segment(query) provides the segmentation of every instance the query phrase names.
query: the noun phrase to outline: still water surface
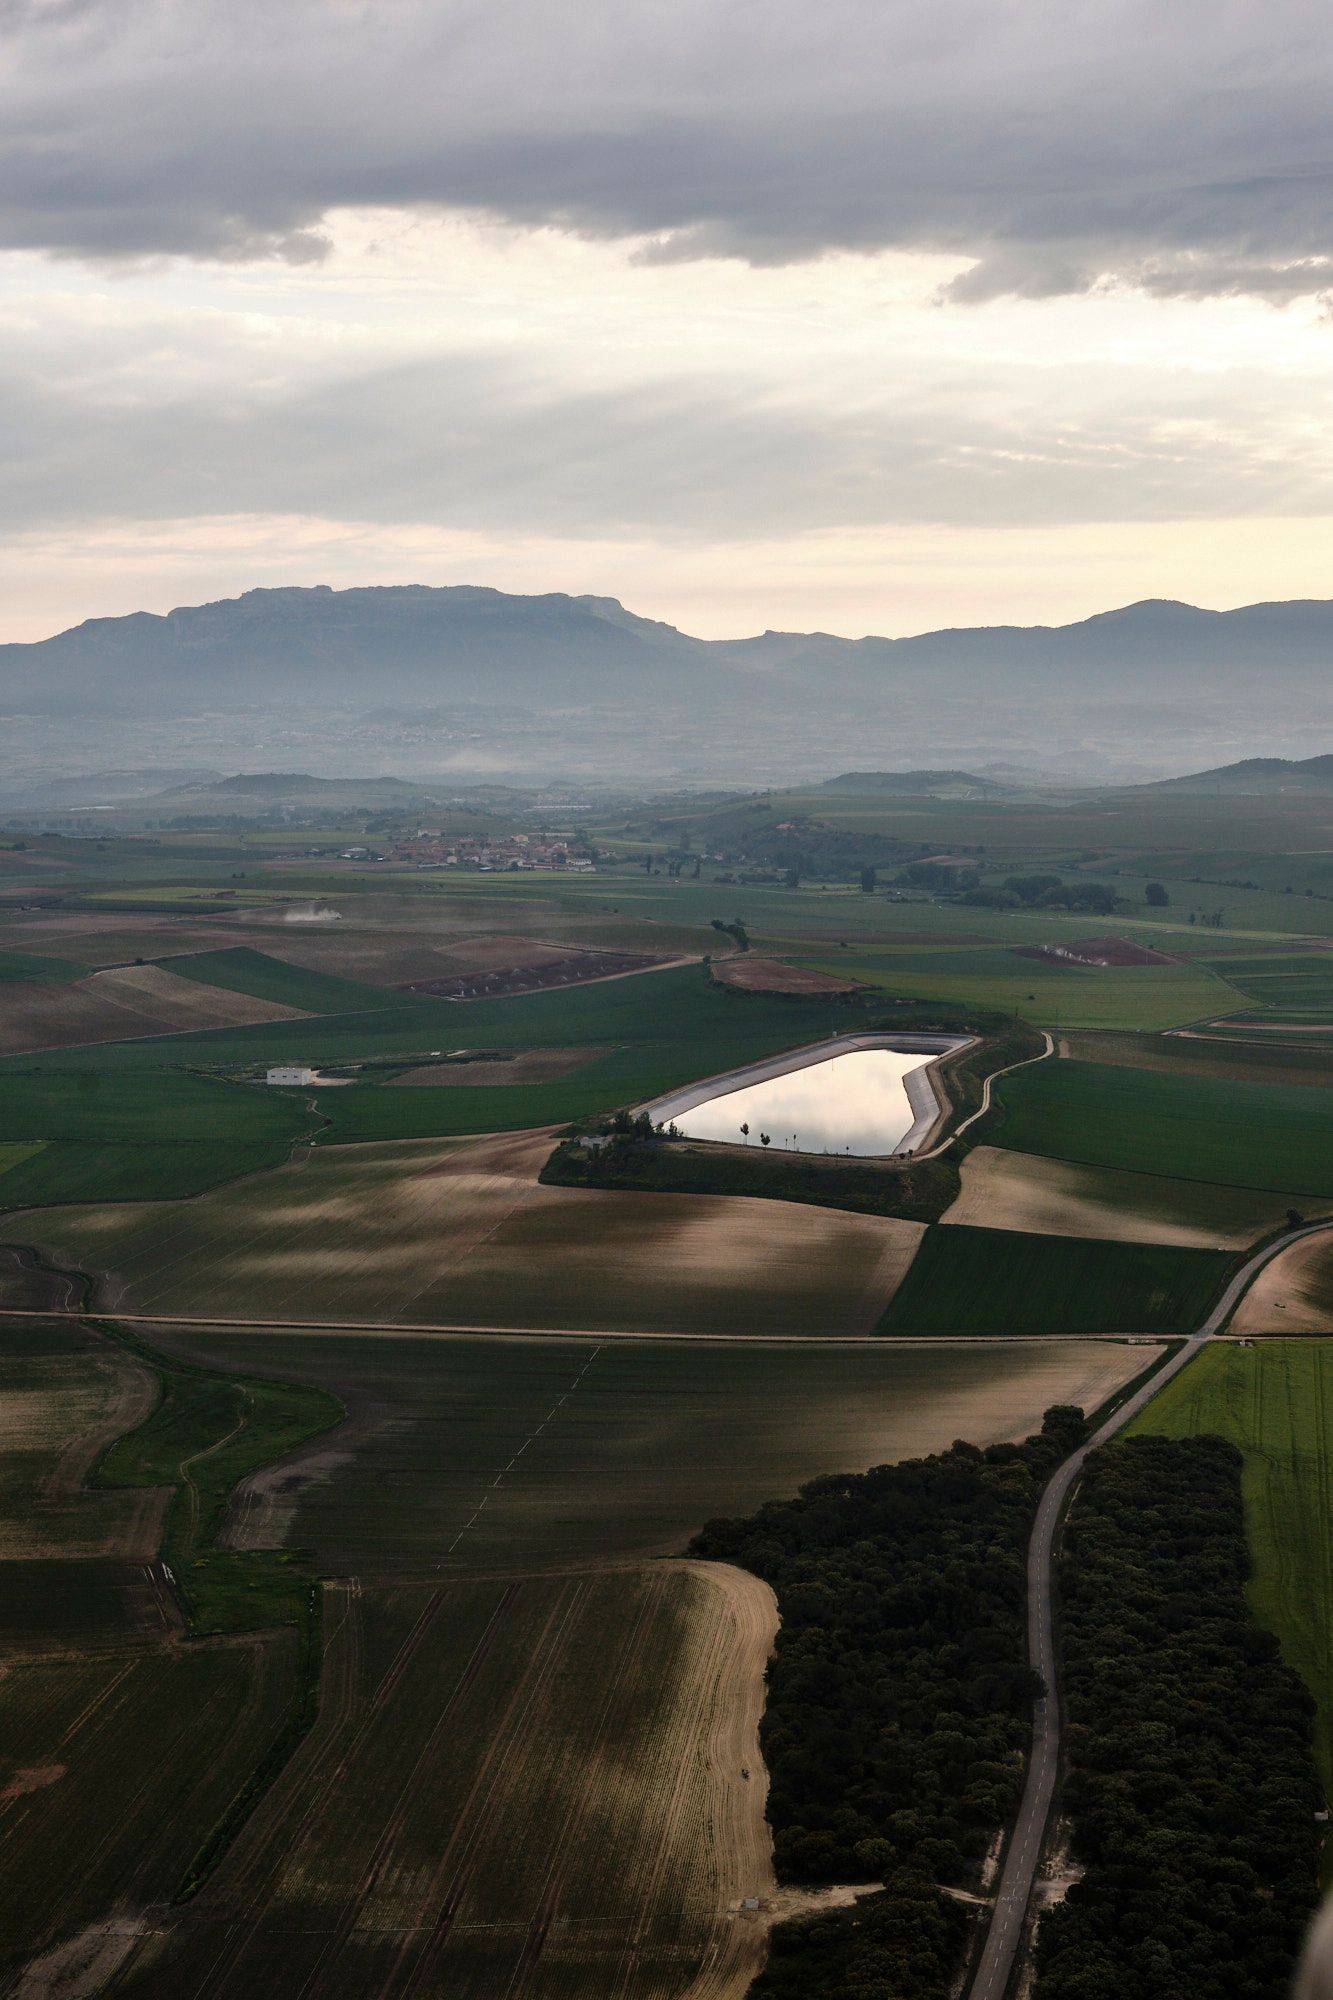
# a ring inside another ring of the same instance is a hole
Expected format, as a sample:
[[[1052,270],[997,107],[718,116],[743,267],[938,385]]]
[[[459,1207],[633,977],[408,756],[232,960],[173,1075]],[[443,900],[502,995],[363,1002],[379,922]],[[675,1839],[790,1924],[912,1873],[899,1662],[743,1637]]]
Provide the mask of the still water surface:
[[[902,1079],[933,1059],[932,1054],[873,1049],[845,1052],[798,1070],[716,1096],[675,1116],[674,1123],[687,1137],[747,1144],[741,1125],[749,1124],[748,1144],[760,1146],[760,1133],[768,1133],[773,1149],[870,1156],[891,1153],[915,1121]]]

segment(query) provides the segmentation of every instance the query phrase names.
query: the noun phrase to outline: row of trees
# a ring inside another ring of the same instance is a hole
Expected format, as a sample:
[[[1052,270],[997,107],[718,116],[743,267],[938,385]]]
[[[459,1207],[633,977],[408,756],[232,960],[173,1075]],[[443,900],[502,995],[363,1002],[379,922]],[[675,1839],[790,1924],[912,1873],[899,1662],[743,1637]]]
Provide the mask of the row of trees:
[[[1060,1406],[1048,1412],[1040,1436],[983,1450],[961,1441],[936,1456],[812,1482],[793,1501],[769,1504],[751,1518],[709,1522],[691,1553],[737,1563],[771,1582],[782,1614],[762,1728],[777,1871],[782,1880],[806,1883],[881,1880],[886,1889],[855,1907],[779,1931],[769,1967],[752,1989],[752,2000],[891,1994],[895,2000],[944,2000],[957,1969],[961,1926],[935,1885],[971,1883],[995,1831],[1014,1811],[1020,1793],[1035,1679],[1025,1660],[1025,1547],[1037,1499],[1052,1470],[1086,1433],[1081,1410]]]
[[[1275,1639],[1251,1617],[1243,1591],[1248,1571],[1238,1450],[1217,1436],[1185,1439],[1137,1438],[1118,1442],[1092,1457],[1067,1530],[1060,1579],[1069,1766],[1064,1801],[1085,1875],[1038,1928],[1036,2000],[1281,2000],[1287,1993],[1298,1943],[1316,1898],[1321,1796],[1310,1745],[1313,1703],[1301,1680],[1281,1660]]]
[[[906,1161],[888,1168],[874,1161],[793,1154],[771,1145],[772,1135],[738,1128],[748,1143],[746,1151],[670,1142],[679,1136],[673,1126],[658,1131],[644,1113],[636,1119],[621,1111],[608,1120],[597,1145],[589,1147],[576,1138],[561,1142],[543,1167],[540,1178],[545,1184],[682,1193],[753,1195],[926,1222],[937,1220],[957,1196],[961,1178],[953,1159]],[[758,1146],[748,1146],[750,1136],[757,1137]]]

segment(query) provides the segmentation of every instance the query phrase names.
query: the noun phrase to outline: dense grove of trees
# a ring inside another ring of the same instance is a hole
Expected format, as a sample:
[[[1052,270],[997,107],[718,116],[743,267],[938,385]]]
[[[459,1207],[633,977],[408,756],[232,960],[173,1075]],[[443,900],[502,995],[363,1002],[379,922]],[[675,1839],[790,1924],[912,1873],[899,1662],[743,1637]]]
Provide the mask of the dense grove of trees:
[[[949,1995],[967,1935],[968,1921],[962,1908],[941,1894],[919,1871],[897,1871],[889,1878],[885,1893],[862,1899],[855,1908],[785,1924],[773,1930],[768,1964],[750,1988],[746,2000],[928,2000],[943,2000]]]
[[[934,1885],[972,1881],[987,1845],[1019,1800],[1035,1680],[1025,1661],[1025,1547],[1037,1498],[1053,1469],[1086,1432],[1081,1411],[1056,1406],[1035,1438],[982,1450],[960,1441],[936,1456],[814,1481],[790,1502],[770,1503],[749,1519],[711,1521],[692,1545],[692,1553],[744,1566],[773,1584],[782,1614],[761,1734],[771,1782],[768,1807],[780,1880],[805,1883],[884,1880],[886,1890],[849,1910],[783,1928],[752,2000],[944,2000],[957,1967],[961,1924]]]
[[[1069,1768],[1064,1801],[1085,1875],[1038,1929],[1036,2000],[1276,2000],[1287,1993],[1296,1947],[1316,1898],[1320,1794],[1311,1749],[1312,1698],[1248,1611],[1240,1453],[1222,1438],[1145,1438],[1121,1441],[1093,1456],[1066,1531],[1061,1590]]]
[[[1025,877],[1009,876],[999,883],[983,883],[977,878],[962,886],[953,899],[970,906],[1000,909],[1037,908],[1056,908],[1108,915],[1123,906],[1123,900],[1111,884],[1093,881],[1066,882],[1057,875],[1039,874]]]

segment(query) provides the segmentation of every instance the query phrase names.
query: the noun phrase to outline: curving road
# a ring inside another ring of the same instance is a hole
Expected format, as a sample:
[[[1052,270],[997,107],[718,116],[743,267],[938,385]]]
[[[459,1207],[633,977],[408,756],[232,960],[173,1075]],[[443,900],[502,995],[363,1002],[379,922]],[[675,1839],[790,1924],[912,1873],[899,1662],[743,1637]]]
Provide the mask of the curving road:
[[[1224,1325],[1259,1271],[1292,1242],[1333,1228],[1333,1220],[1325,1219],[1288,1231],[1249,1258],[1233,1278],[1211,1312],[1182,1348],[1134,1392],[1080,1448],[1061,1464],[1042,1495],[1030,1537],[1027,1566],[1029,1659],[1041,1676],[1047,1692],[1035,1701],[1032,1746],[1023,1796],[1009,1840],[987,1937],[968,1992],[968,2000],[1004,2000],[1011,1982],[1045,1835],[1059,1768],[1061,1715],[1056,1665],[1052,1580],[1056,1537],[1063,1510],[1090,1453],[1113,1438]]]

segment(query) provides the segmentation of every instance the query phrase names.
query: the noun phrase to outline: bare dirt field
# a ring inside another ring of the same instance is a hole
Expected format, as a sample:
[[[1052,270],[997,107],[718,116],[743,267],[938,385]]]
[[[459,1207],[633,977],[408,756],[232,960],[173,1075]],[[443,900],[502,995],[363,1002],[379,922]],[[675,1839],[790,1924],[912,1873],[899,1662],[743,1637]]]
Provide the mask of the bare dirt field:
[[[1228,1029],[1238,1031],[1252,1037],[1277,1037],[1300,1036],[1329,1037],[1333,1032],[1333,1024],[1328,1021],[1313,1023],[1290,1019],[1275,1018],[1271,1014],[1261,1019],[1237,1015],[1220,1016],[1206,1025],[1211,1029],[1219,1031],[1207,1037],[1214,1040],[1221,1039]],[[1189,1032],[1181,1029],[1182,1034]]]
[[[562,1076],[607,1053],[605,1047],[578,1047],[574,1048],[541,1048],[473,1060],[426,1064],[391,1078],[392,1085],[453,1087],[543,1083]]]
[[[202,984],[154,965],[111,968],[71,983],[13,981],[0,984],[0,1053],[27,1053],[43,1049],[301,1017],[301,1010]]]
[[[24,1235],[55,1252],[55,1261],[104,1274],[103,1297],[141,1312],[611,1331],[833,1334],[869,1332],[900,1281],[924,1232],[919,1224],[755,1198],[568,1189],[540,1186],[536,1177],[553,1141],[549,1131],[479,1139],[320,1148],[280,1169],[181,1203],[74,1205],[25,1215]]]
[[[459,974],[410,981],[407,990],[458,1000],[500,997],[647,971],[664,961],[649,954],[590,949],[583,950],[542,946],[529,949],[533,954],[520,957],[511,949],[505,956],[511,961]]]
[[[58,1311],[75,1309],[82,1303],[83,1285],[74,1275],[45,1269],[29,1249],[13,1245],[0,1245],[0,1306],[8,1310]]]
[[[1051,1235],[1212,1248],[1242,1248],[1282,1223],[1291,1200],[1283,1195],[1091,1166],[980,1145],[961,1164],[961,1191],[942,1219],[947,1224],[966,1224]]]
[[[739,2000],[763,1959],[764,1934],[730,1914],[742,1900],[773,1885],[757,1737],[765,1661],[777,1623],[772,1594],[754,1578],[721,1566],[673,1564],[607,1574],[431,1584],[336,1583],[326,1589],[326,1649],[319,1721],[201,1895],[136,1946],[117,1989],[132,1995],[208,1992],[212,2000],[281,1991],[308,1995],[448,1993],[450,2000],[608,2000]]]
[[[1026,945],[1014,947],[1014,954],[1054,965],[1069,964],[1091,967],[1128,967],[1170,964],[1176,962],[1170,955],[1122,938],[1105,937],[1055,945]]]
[[[715,961],[710,968],[713,979],[720,984],[744,991],[791,994],[805,996],[834,996],[847,995],[861,990],[860,983],[747,954]]]
[[[126,963],[139,956],[150,958],[162,949],[163,933],[168,934],[173,950],[212,949],[255,942],[249,930],[237,927],[259,917],[258,910],[230,905],[220,907],[218,916],[187,917],[175,912],[74,909],[7,911],[0,918],[0,948],[44,952],[92,966]]]
[[[23,2000],[93,2000],[146,1925],[148,1906],[165,1907],[180,1885],[188,1862],[268,1747],[291,1693],[295,1649],[289,1634],[230,1641],[175,1644],[93,1655],[0,1660],[0,1693],[6,1720],[0,1755],[0,1788],[12,1792],[0,1819],[0,1985]]]
[[[446,934],[354,927],[347,916],[334,923],[306,927],[277,917],[263,926],[263,934],[251,933],[245,940],[273,956],[305,968],[385,987],[407,987],[418,981],[449,979],[516,963],[515,940],[489,937],[456,939]]]
[[[86,1491],[84,1482],[104,1447],[148,1416],[157,1395],[156,1378],[107,1341],[82,1327],[30,1323],[8,1324],[0,1360],[0,1562],[41,1558],[69,1561],[107,1555],[149,1561],[157,1554],[168,1493],[164,1490]]]
[[[1263,1269],[1245,1295],[1229,1326],[1235,1333],[1333,1333],[1333,1241],[1326,1235],[1306,1238],[1291,1245]]]
[[[669,961],[669,952],[614,949],[491,933],[459,937],[437,930],[359,928],[342,922],[302,929],[287,911],[247,934],[245,941],[278,958],[309,969],[385,987],[457,1000],[502,996],[582,983],[647,970]]]

